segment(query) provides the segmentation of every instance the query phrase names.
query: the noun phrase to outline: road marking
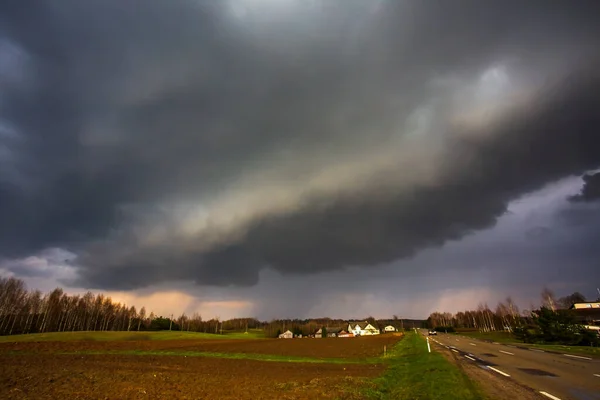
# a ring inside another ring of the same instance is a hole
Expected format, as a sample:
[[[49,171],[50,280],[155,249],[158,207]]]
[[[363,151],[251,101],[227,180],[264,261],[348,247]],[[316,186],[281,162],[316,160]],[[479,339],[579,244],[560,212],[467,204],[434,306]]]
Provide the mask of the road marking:
[[[510,377],[510,375],[493,367],[489,366],[488,367],[488,368],[504,376],[509,377]]]
[[[540,391],[540,395],[541,394],[551,399],[556,400],[561,400],[561,399],[546,392],[542,391]]]
[[[592,360],[592,358],[580,356],[567,354],[563,354],[563,356],[565,356],[579,359]]]
[[[475,346],[477,345],[473,343],[469,343],[470,345]]]
[[[510,355],[513,355],[514,357],[514,353],[506,352],[508,351],[499,350],[499,352]]]
[[[530,349],[531,351],[540,352],[546,352],[544,350],[534,349]]]
[[[475,359],[467,355],[465,355],[465,357],[473,361],[477,361]]]
[[[454,349],[450,349],[453,351],[457,353],[460,353],[456,350]]]
[[[595,376],[600,378],[600,374],[592,374]]]
[[[492,344],[493,344],[497,345],[501,343],[496,342],[492,342]]]
[[[458,339],[454,339],[458,342],[460,340]]]

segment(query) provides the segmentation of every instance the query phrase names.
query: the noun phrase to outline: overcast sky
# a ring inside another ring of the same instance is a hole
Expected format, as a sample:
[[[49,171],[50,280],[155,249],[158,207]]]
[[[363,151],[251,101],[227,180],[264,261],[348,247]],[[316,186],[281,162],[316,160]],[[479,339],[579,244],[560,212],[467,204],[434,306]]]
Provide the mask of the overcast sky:
[[[544,284],[562,295],[576,290],[593,297],[600,282],[600,176],[583,176],[600,168],[600,4],[597,0],[571,2],[523,1],[193,0],[64,0],[56,1],[1,2],[0,9],[0,274],[24,279],[30,287],[48,290],[59,285],[74,293],[89,289],[109,293],[113,298],[165,314],[198,311],[205,316],[309,317],[426,316],[432,311],[453,311],[487,301],[491,305],[510,294],[524,307],[537,302]]]

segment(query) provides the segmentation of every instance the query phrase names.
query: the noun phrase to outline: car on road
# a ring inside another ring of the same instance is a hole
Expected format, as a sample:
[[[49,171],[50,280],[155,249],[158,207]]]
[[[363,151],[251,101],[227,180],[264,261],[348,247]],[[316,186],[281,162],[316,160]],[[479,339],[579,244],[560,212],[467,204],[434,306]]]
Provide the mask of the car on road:
[[[434,330],[429,330],[429,332],[428,332],[430,336],[435,335],[437,335],[437,332]]]

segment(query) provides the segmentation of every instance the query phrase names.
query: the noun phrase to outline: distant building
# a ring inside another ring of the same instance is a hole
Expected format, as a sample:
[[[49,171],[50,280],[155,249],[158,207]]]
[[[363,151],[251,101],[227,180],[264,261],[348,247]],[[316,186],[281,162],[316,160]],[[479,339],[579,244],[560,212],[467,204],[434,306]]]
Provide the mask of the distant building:
[[[337,337],[341,338],[350,337],[354,337],[354,334],[350,332],[345,331],[347,330],[343,330],[338,333]]]
[[[290,330],[287,330],[287,331],[279,335],[279,338],[282,339],[291,339],[295,336],[293,334]]]
[[[337,337],[340,332],[343,331],[343,328],[337,327],[323,327],[325,328],[320,328],[315,334],[316,339],[317,338],[322,338],[323,336],[323,329],[325,329],[328,338],[329,337]]]
[[[571,308],[575,316],[575,320],[579,323],[590,326],[600,326],[600,302],[590,302],[588,303],[575,303]]]
[[[397,330],[394,326],[390,325],[388,325],[384,327],[384,332],[396,332]]]
[[[600,309],[600,302],[588,302],[584,303],[576,303],[571,306],[571,309],[579,310],[580,309]]]
[[[371,324],[365,321],[366,322],[353,323],[349,323],[348,328],[348,332],[354,333],[354,336],[361,336],[378,335],[380,334],[380,330],[376,328]]]

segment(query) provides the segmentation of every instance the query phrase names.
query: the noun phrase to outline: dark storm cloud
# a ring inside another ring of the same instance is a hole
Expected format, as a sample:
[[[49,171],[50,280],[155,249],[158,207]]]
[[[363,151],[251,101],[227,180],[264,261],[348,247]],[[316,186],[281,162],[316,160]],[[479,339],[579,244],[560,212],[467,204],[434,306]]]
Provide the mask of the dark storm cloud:
[[[580,193],[571,197],[570,200],[577,202],[588,202],[600,200],[600,175],[599,171],[594,173],[588,173],[583,176],[584,185]]]
[[[17,134],[0,136],[1,153],[0,202],[0,255],[17,258],[55,245],[77,253],[82,283],[88,286],[132,288],[180,278],[215,285],[256,283],[259,270],[267,265],[284,273],[310,273],[353,265],[370,266],[409,256],[494,224],[512,199],[566,175],[583,172],[600,165],[598,42],[598,2],[559,3],[535,2],[320,2],[239,0],[209,2],[193,1],[145,1],[143,5],[112,1],[13,3],[0,6],[0,37],[22,56],[1,54],[0,74],[8,76],[21,67],[21,84],[11,83],[0,95],[0,126],[10,126]],[[489,70],[493,82],[509,78],[513,87],[531,90],[512,101],[490,104],[496,115],[477,108],[488,100],[463,95],[463,88],[480,84],[482,74]],[[424,110],[425,128],[410,123]],[[203,223],[195,223],[194,211],[203,214]]]

